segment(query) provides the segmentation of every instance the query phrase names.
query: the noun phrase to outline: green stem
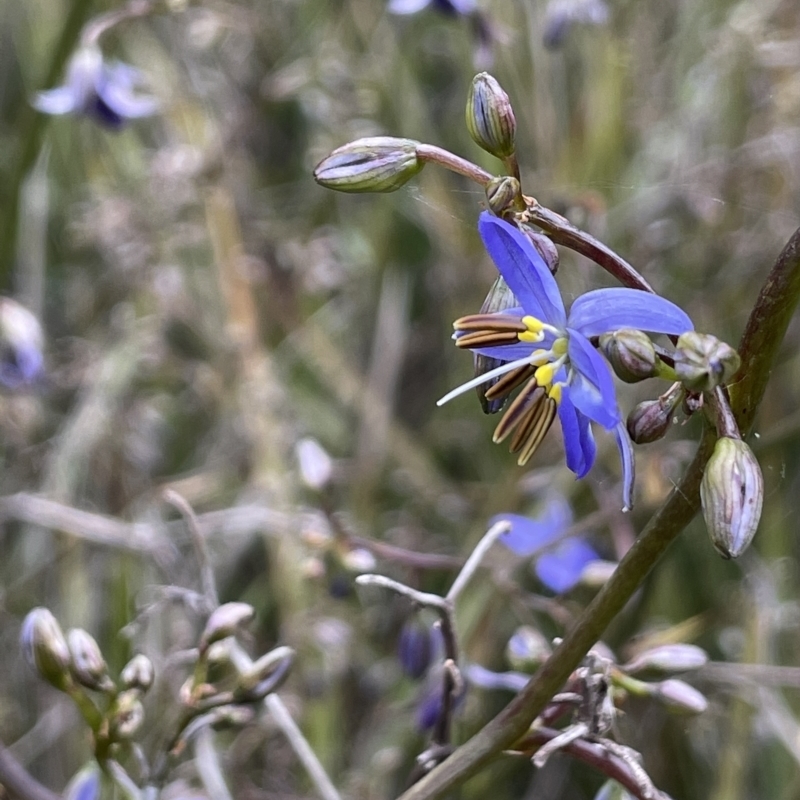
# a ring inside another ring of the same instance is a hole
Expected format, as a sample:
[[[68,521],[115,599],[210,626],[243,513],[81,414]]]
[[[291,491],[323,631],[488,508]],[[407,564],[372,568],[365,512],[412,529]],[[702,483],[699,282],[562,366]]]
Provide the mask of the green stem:
[[[47,117],[25,102],[16,124],[20,149],[13,169],[8,177],[7,186],[7,200],[4,214],[0,218],[0,287],[10,290],[10,277],[19,216],[19,202],[21,186],[36,161],[42,143]],[[46,74],[44,86],[51,87],[61,75],[67,60],[74,50],[82,28],[91,11],[93,0],[74,0],[69,5],[69,12],[60,36],[55,46]]]
[[[712,452],[716,437],[713,429],[707,429],[694,459],[680,483],[651,519],[639,538],[624,557],[614,573],[552,655],[511,703],[470,740],[401,796],[400,800],[430,800],[462,783],[522,736],[630,598],[667,548],[694,516],[700,506],[699,489],[705,465]],[[787,327],[800,297],[800,232],[799,228],[784,248],[759,295],[745,330],[740,347],[743,366],[731,398],[733,411],[743,432],[749,428],[764,392],[771,369]]]

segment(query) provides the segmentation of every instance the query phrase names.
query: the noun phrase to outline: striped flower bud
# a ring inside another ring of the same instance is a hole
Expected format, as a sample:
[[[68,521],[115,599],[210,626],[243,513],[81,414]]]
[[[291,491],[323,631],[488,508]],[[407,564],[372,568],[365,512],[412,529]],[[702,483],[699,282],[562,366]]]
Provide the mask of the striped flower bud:
[[[741,360],[735,349],[711,335],[690,331],[679,336],[676,348],[674,369],[679,379],[688,390],[699,392],[708,392],[720,385],[726,384],[740,368]]]
[[[102,691],[113,691],[115,687],[108,674],[108,667],[99,646],[96,641],[89,633],[82,629],[72,629],[67,632],[67,642],[71,658],[70,667],[73,676],[78,683],[90,689]]]
[[[372,192],[383,193],[393,192],[402,186],[422,169],[424,162],[418,158],[416,149],[419,143],[413,140],[391,137],[370,137],[357,140],[336,149],[316,166],[313,176],[318,183],[327,188],[350,193]]]
[[[516,178],[509,176],[498,176],[490,180],[486,187],[487,206],[497,217],[503,217],[508,211],[525,211],[525,203],[522,197],[520,183]]]
[[[752,541],[758,527],[763,503],[764,487],[761,469],[749,446],[739,439],[721,437],[716,443],[713,453],[706,466],[700,489],[703,514],[713,545],[724,558],[735,558],[742,554]]]
[[[639,330],[627,329],[622,329],[600,336],[599,342],[600,349],[607,359],[618,377],[626,383],[635,383],[656,375],[659,363],[659,359],[652,342],[646,334]]]
[[[484,72],[475,76],[471,85],[466,108],[466,124],[471,137],[481,148],[501,159],[509,157],[515,150],[516,121],[509,97],[494,77]]]
[[[50,684],[63,691],[70,681],[70,651],[65,637],[59,624],[51,612],[47,608],[39,607],[30,611],[23,622],[20,636],[23,653],[31,668]]]

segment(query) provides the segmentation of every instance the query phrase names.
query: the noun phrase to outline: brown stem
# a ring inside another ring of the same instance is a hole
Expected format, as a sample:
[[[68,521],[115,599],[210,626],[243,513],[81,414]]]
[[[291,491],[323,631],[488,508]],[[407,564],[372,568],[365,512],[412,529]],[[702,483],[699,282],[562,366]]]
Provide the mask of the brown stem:
[[[492,180],[493,176],[478,166],[448,151],[433,145],[420,143],[416,147],[416,153],[419,159],[426,162],[435,163],[470,179],[484,187]]]

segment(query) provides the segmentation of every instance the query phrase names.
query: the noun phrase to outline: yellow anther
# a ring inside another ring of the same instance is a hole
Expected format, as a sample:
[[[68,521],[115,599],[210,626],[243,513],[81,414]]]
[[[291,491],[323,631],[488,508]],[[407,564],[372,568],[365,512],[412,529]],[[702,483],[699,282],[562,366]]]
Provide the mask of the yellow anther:
[[[554,383],[548,391],[548,396],[556,402],[556,404],[560,404],[562,397],[562,391],[563,383]]]
[[[543,331],[546,324],[534,317],[527,314],[526,316],[522,317],[521,321],[526,327],[529,332],[534,333],[539,333]]]
[[[552,383],[556,367],[550,362],[539,367],[534,374],[535,379],[540,386],[547,386]]]
[[[536,343],[541,342],[545,335],[541,332],[525,331],[518,334],[519,341],[529,343]]]
[[[531,366],[541,366],[547,363],[550,359],[552,354],[550,351],[540,349],[534,351],[531,355],[530,360]]]
[[[566,354],[568,350],[568,340],[566,337],[562,337],[555,340],[552,345],[552,350],[556,355],[561,356]]]

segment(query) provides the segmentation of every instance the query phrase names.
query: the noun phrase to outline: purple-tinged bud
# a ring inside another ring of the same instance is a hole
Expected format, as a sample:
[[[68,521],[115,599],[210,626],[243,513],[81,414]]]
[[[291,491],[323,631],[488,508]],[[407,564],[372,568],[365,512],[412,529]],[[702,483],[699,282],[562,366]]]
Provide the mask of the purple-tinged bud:
[[[653,696],[661,702],[670,711],[680,714],[691,715],[700,714],[706,711],[709,703],[703,694],[683,681],[676,679],[668,679],[653,686]]]
[[[560,261],[560,256],[557,247],[549,237],[542,233],[537,233],[526,226],[522,226],[521,230],[530,241],[544,261],[550,272],[554,275],[557,273]]]
[[[471,85],[466,108],[466,124],[471,137],[480,147],[496,157],[503,159],[512,155],[515,151],[516,120],[509,97],[494,77],[484,72],[475,76]]]
[[[498,277],[493,284],[481,307],[480,313],[493,313],[503,311],[518,305],[518,301],[502,277]],[[500,379],[495,379],[475,388],[484,413],[493,414],[501,410],[507,401],[507,397],[491,400],[486,400],[485,393]],[[490,357],[474,354],[473,358],[474,366],[474,372],[476,377],[492,370],[499,366],[503,362]]]
[[[113,712],[109,721],[109,734],[111,739],[115,741],[131,739],[138,731],[144,720],[144,710],[137,690],[127,690],[120,693],[115,702]]]
[[[634,383],[657,375],[660,360],[649,337],[641,331],[632,329],[622,329],[612,333],[601,335],[599,341],[600,349],[607,359],[618,377],[625,382]]]
[[[336,149],[316,166],[313,176],[318,183],[327,188],[350,193],[374,192],[387,193],[399,189],[423,168],[424,163],[417,155],[418,141],[392,137],[369,137],[357,140]]]
[[[516,178],[509,176],[499,176],[491,179],[486,188],[487,205],[495,215],[502,218],[508,212],[525,211],[525,203],[521,191],[520,183]]]
[[[668,431],[674,414],[683,396],[683,391],[679,389],[675,391],[668,392],[655,400],[641,402],[632,410],[627,419],[626,424],[628,432],[633,442],[637,444],[647,444],[661,439]]]
[[[520,626],[510,638],[506,647],[506,658],[513,669],[524,672],[531,673],[547,660],[552,653],[551,645],[543,634],[531,626]]]
[[[414,618],[406,622],[401,630],[398,642],[398,657],[403,673],[409,677],[415,679],[421,678],[426,672],[431,663],[434,651],[434,642],[431,628],[418,619]]]
[[[754,537],[760,520],[764,493],[763,477],[758,462],[747,444],[740,440],[722,436],[716,443],[714,450],[705,468],[700,489],[703,514],[713,545],[724,558],[735,558],[742,554]]]
[[[20,636],[23,653],[30,667],[50,684],[63,691],[70,681],[70,654],[68,645],[61,628],[52,613],[47,608],[39,607],[30,611],[23,622]]]
[[[720,385],[724,385],[735,375],[741,364],[740,357],[734,348],[711,335],[690,331],[681,335],[678,340],[674,357],[674,367],[676,375],[687,389],[698,392],[708,392]]]
[[[92,761],[85,766],[77,773],[72,778],[63,793],[64,800],[99,800],[101,793],[101,775],[100,768],[96,761]]]
[[[142,654],[136,654],[124,667],[120,675],[120,680],[124,689],[136,689],[144,693],[148,691],[154,680],[154,667],[152,661],[146,656]]]
[[[235,702],[250,702],[261,699],[269,693],[277,689],[287,676],[294,660],[295,653],[293,649],[282,645],[270,651],[254,662],[250,668],[241,673],[234,691]]]
[[[254,608],[249,604],[237,602],[232,602],[221,605],[213,611],[207,622],[199,643],[199,648],[201,655],[205,653],[210,644],[233,635],[238,629],[252,620],[255,614]]]
[[[82,629],[70,629],[67,633],[66,638],[71,658],[70,669],[75,680],[83,686],[92,690],[114,692],[115,686],[108,674],[108,667],[99,646],[96,641],[89,633]]]
[[[646,650],[636,656],[629,662],[621,668],[626,674],[635,674],[648,671],[669,672],[679,672],[701,668],[708,662],[708,655],[703,649],[694,645],[681,643],[658,646]]]
[[[2,297],[0,301],[0,384],[10,389],[18,389],[33,383],[42,375],[44,364],[43,353],[44,337],[39,321],[29,310],[10,298]]]

